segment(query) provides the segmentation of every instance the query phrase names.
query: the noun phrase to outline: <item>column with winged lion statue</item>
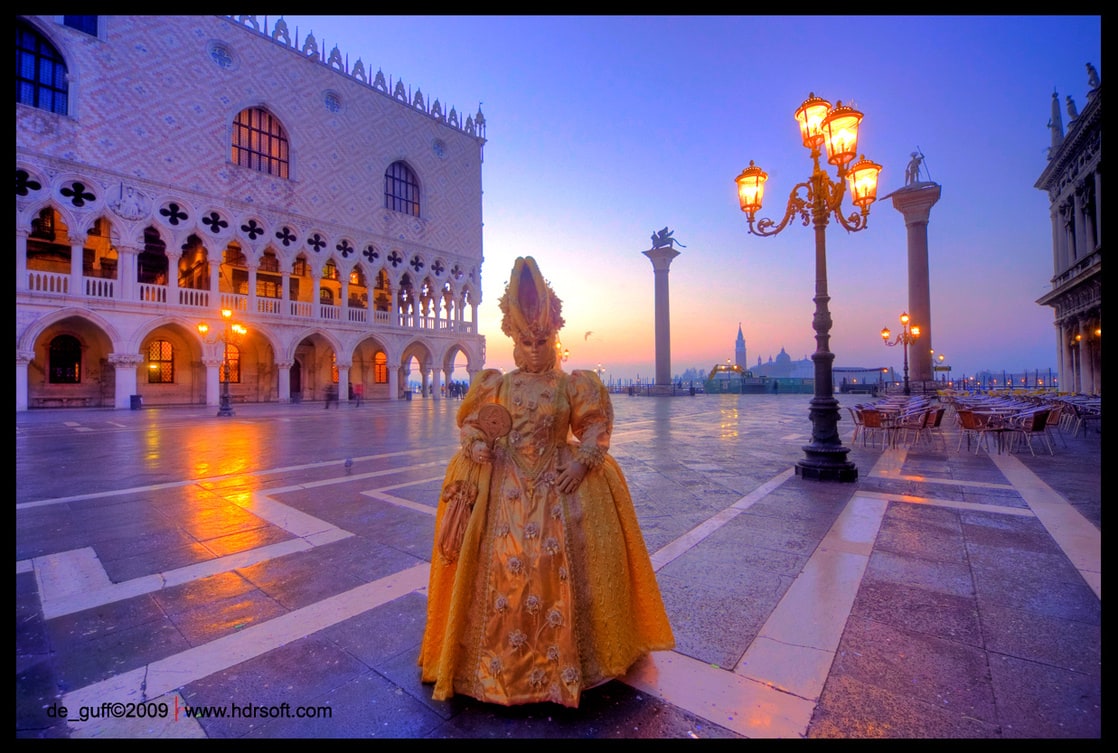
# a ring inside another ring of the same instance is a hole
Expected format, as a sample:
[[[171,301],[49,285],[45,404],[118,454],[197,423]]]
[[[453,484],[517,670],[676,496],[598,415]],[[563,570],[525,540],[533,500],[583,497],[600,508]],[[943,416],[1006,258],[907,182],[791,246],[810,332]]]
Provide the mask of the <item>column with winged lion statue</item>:
[[[673,237],[674,232],[665,227],[651,235],[652,247],[643,253],[652,261],[655,277],[655,336],[656,358],[655,383],[650,390],[651,395],[673,395],[673,390],[671,375],[670,342],[669,289],[668,277],[671,262],[680,253],[674,246],[685,247]]]

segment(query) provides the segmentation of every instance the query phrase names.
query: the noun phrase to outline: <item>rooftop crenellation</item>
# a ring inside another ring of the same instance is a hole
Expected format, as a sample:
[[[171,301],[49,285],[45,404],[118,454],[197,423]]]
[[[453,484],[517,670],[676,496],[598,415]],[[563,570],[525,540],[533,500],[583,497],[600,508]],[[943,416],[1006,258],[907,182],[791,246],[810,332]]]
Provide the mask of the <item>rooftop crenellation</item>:
[[[370,79],[362,60],[358,57],[351,67],[348,54],[343,56],[336,44],[325,57],[320,50],[319,42],[312,32],[308,32],[300,46],[298,26],[293,36],[286,21],[282,16],[276,20],[269,31],[268,16],[263,16],[263,23],[257,15],[226,15],[234,23],[269,38],[275,43],[337,72],[411,108],[418,110],[443,123],[476,138],[484,143],[486,139],[486,122],[480,106],[474,115],[467,115],[463,121],[453,106],[446,112],[438,99],[426,98],[418,86],[414,91],[399,78],[393,84],[391,76],[386,77],[380,68]],[[320,49],[325,50],[325,40]]]

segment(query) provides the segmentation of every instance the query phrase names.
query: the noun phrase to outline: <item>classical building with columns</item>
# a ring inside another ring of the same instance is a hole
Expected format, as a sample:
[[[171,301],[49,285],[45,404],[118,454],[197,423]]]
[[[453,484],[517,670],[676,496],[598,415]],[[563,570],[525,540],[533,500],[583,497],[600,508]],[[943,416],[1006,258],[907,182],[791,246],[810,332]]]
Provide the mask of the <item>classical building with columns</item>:
[[[1054,270],[1050,291],[1037,300],[1038,304],[1052,307],[1055,313],[1056,345],[1060,389],[1066,392],[1102,394],[1101,312],[1102,304],[1102,162],[1101,153],[1102,127],[1101,82],[1093,66],[1087,63],[1088,88],[1085,106],[1079,111],[1071,95],[1066,95],[1065,103],[1069,119],[1066,132],[1063,128],[1059,95],[1053,91],[1049,126],[1051,133],[1048,163],[1034,187],[1047,192],[1050,202]]]
[[[482,175],[485,122],[481,110],[467,116],[337,50],[320,49],[312,34],[299,40],[283,19],[249,16],[32,16],[17,16],[16,193],[16,411],[57,406],[218,405],[222,391],[234,402],[321,400],[328,396],[401,399],[411,376],[435,399],[448,380],[465,381],[484,366],[485,341],[475,325],[482,296]]]

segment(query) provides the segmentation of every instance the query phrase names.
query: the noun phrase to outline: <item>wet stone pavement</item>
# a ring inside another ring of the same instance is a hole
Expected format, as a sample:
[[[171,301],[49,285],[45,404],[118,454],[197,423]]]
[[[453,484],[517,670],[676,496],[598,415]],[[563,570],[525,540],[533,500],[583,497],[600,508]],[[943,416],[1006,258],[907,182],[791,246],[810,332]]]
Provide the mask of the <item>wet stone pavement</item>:
[[[615,397],[614,454],[627,476],[678,644],[643,661],[624,678],[587,691],[578,710],[544,704],[504,709],[462,697],[434,702],[415,665],[425,617],[427,572],[441,472],[457,445],[454,400],[351,404],[237,405],[235,417],[217,418],[212,407],[35,411],[17,414],[16,473],[17,738],[281,738],[1101,738],[1101,434],[1064,438],[1053,454],[958,452],[959,435],[945,420],[944,438],[886,451],[851,440],[848,420],[839,425],[860,477],[853,483],[805,482],[792,471],[810,437],[808,395]],[[117,715],[111,703],[147,714]],[[208,711],[205,719],[186,715],[186,707]]]

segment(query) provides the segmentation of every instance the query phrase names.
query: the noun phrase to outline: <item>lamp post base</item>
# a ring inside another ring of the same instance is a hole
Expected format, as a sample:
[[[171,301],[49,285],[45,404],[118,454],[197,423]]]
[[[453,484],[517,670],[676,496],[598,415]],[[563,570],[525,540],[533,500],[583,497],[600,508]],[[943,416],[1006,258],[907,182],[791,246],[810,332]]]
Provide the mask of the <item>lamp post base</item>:
[[[845,460],[850,448],[839,446],[806,445],[802,447],[806,457],[795,465],[795,474],[801,478],[824,481],[855,482],[858,478],[858,471],[854,463]]]
[[[227,391],[223,390],[219,400],[219,410],[217,414],[218,417],[230,417],[235,415],[235,414],[231,406],[231,399]]]
[[[857,467],[845,458],[851,449],[842,445],[837,426],[840,416],[838,400],[834,397],[829,370],[833,357],[828,351],[820,350],[813,355],[816,367],[815,377],[816,393],[810,404],[810,417],[812,425],[812,438],[810,443],[801,447],[806,456],[796,464],[795,473],[802,478],[824,481],[854,482],[858,479]]]

